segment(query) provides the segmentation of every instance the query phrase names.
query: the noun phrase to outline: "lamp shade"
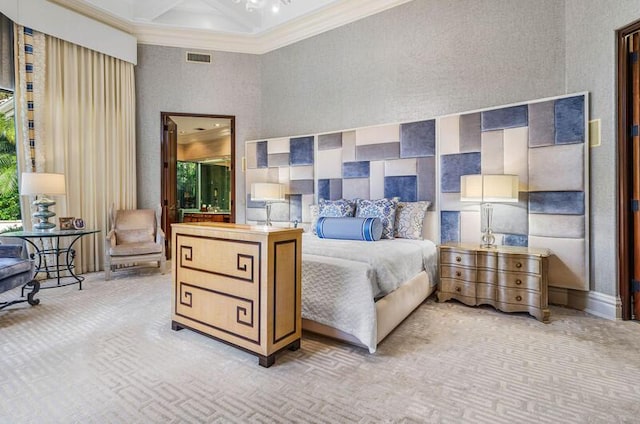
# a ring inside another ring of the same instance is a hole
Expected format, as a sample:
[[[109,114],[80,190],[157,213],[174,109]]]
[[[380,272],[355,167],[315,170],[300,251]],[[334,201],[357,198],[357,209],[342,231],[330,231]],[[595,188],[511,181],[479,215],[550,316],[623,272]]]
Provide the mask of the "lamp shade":
[[[65,186],[65,178],[64,174],[48,173],[22,173],[21,184],[21,195],[39,195],[43,194],[54,195],[61,195],[66,193]]]
[[[255,201],[285,201],[285,186],[281,184],[275,183],[253,183],[251,186],[251,199]]]
[[[461,176],[461,192],[460,201],[487,202],[518,202],[519,180],[517,175],[497,174],[478,174],[476,175],[465,175]]]

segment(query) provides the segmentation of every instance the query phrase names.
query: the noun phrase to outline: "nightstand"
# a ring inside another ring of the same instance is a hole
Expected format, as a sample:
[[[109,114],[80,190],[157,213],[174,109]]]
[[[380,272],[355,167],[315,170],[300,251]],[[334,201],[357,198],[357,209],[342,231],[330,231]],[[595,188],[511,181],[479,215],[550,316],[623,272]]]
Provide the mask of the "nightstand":
[[[469,306],[488,304],[504,312],[527,312],[544,323],[548,323],[550,314],[548,307],[548,259],[551,253],[548,249],[506,246],[498,246],[494,248],[482,248],[479,244],[463,243],[439,245],[439,259],[440,279],[438,295],[439,302],[455,299]]]

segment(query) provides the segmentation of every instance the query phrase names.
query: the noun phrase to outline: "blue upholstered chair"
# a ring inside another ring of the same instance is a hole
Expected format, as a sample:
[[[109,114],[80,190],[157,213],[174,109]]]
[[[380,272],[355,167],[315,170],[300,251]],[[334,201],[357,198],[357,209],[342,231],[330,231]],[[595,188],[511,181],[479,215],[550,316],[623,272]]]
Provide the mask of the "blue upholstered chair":
[[[23,294],[25,288],[30,287],[31,291],[27,293],[28,297],[6,302],[0,302],[0,309],[21,302],[27,302],[31,305],[37,305],[40,299],[34,299],[35,294],[40,290],[40,283],[33,279],[34,275],[34,263],[30,260],[22,258],[22,252],[23,246],[19,245],[6,245],[0,244],[0,293],[1,293],[23,285]]]

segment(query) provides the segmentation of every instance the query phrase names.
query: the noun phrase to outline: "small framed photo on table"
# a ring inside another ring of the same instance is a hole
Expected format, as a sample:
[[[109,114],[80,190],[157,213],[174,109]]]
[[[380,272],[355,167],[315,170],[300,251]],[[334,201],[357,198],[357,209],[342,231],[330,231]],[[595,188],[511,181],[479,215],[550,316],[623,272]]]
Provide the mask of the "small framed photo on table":
[[[83,219],[81,218],[75,218],[73,221],[73,227],[76,229],[84,229],[85,227],[85,223]]]
[[[60,217],[59,220],[60,229],[63,230],[73,230],[74,228],[74,217]]]

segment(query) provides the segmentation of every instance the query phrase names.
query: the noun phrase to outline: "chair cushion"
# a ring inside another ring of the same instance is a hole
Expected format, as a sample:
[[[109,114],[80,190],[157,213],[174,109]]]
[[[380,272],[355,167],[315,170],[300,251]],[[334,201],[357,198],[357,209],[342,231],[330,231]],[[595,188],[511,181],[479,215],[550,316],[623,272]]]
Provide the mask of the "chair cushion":
[[[0,257],[3,258],[21,258],[22,252],[22,245],[18,245],[0,244]]]
[[[143,228],[139,229],[115,229],[116,237],[116,244],[118,245],[136,243],[141,243],[154,242],[154,233],[153,228]]]
[[[0,258],[0,280],[8,278],[21,273],[28,272],[31,270],[31,261],[20,258]]]
[[[156,243],[150,242],[139,242],[135,243],[131,243],[119,245],[114,246],[109,249],[109,254],[112,256],[129,256],[142,255],[153,254],[162,252],[162,245]]]

